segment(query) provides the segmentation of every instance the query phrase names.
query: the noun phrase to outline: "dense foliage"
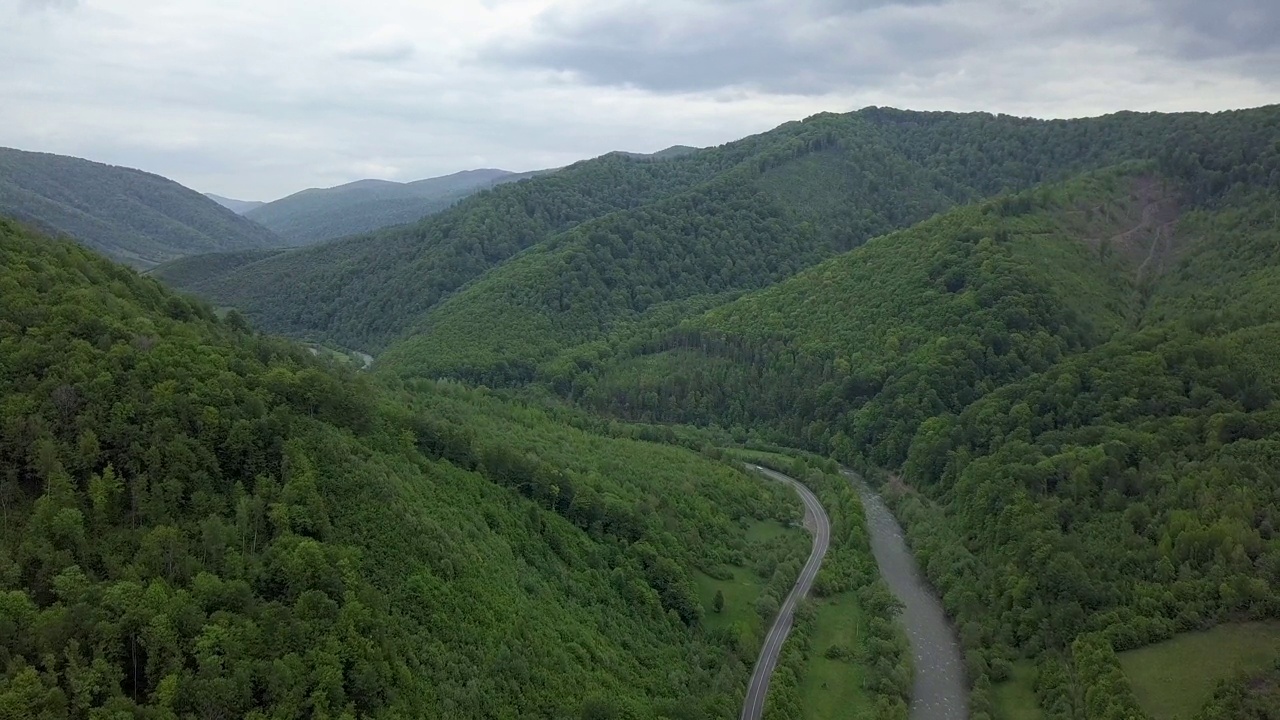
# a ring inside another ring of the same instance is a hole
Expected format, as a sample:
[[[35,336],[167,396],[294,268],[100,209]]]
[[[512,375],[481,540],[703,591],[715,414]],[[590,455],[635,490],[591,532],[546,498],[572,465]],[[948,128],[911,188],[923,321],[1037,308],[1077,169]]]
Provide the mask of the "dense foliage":
[[[245,216],[276,233],[292,245],[305,245],[373,231],[389,226],[410,223],[443,210],[468,195],[499,184],[524,179],[532,174],[518,174],[500,170],[483,169],[461,172],[446,176],[405,183],[379,180],[364,180],[330,188],[305,190],[243,211]]]
[[[448,374],[471,378],[517,379],[550,348],[604,337],[663,303],[762,287],[787,273],[964,202],[1128,159],[1158,157],[1170,137],[1187,137],[1186,148],[1223,126],[1261,133],[1275,123],[1272,109],[1228,115],[1118,115],[1088,120],[1047,122],[981,114],[913,113],[873,108],[845,115],[820,115],[730,144],[660,161],[613,154],[543,177],[486,192],[420,224],[275,258],[192,289],[221,305],[238,306],[266,330],[377,352],[406,334],[424,335],[396,353],[403,372],[429,376]],[[493,276],[440,305],[451,293],[498,266]],[[533,327],[541,344],[527,346]]]
[[[113,258],[142,269],[181,256],[200,253],[278,247],[284,242],[270,231],[239,216],[206,197],[165,178],[136,170],[106,165],[70,157],[0,148],[0,216],[14,217],[70,237]]]
[[[872,551],[862,501],[833,461],[820,462],[797,453],[795,457],[747,452],[738,456],[801,479],[818,497],[831,520],[831,544],[812,592],[816,598],[828,598],[847,593],[854,594],[867,619],[865,631],[854,645],[826,648],[826,656],[859,666],[863,683],[871,701],[867,707],[847,708],[848,716],[873,720],[906,720],[911,699],[912,673],[908,643],[902,627],[895,620],[901,606],[880,576]],[[818,649],[812,646],[813,605],[808,602],[802,605],[779,665],[785,672],[776,673],[769,699],[769,717],[798,718],[806,716],[794,691],[788,692],[804,674],[810,655]]]
[[[258,261],[270,258],[285,251],[280,249],[253,250],[184,256],[161,264],[146,271],[146,275],[156,279],[171,287],[182,287],[195,291],[210,281],[215,281],[224,274]]]
[[[250,335],[235,314],[221,321],[206,306],[173,296],[154,283],[71,244],[36,236],[6,221],[0,229],[0,483],[3,517],[0,527],[0,711],[15,717],[86,716],[96,711],[142,717],[734,717],[756,648],[705,630],[690,591],[691,572],[743,559],[751,552],[743,529],[756,518],[795,518],[798,504],[785,491],[687,450],[582,431],[536,409],[456,387],[427,385],[381,390],[359,375],[314,358],[299,346]]]
[[[1208,703],[1194,716],[1196,720],[1270,720],[1280,716],[1280,662],[1269,671],[1255,676],[1233,677],[1221,683]]]
[[[735,158],[697,155],[661,162],[631,159],[616,153],[529,180],[502,185],[467,198],[453,208],[414,224],[293,251],[212,279],[192,289],[218,304],[237,307],[265,330],[374,352],[405,331],[420,315],[460,287],[527,248],[580,223],[623,208],[638,206],[711,178]]]
[[[1276,452],[1276,334],[1280,324],[1280,266],[1275,257],[1280,149],[1273,134],[1227,124],[1214,137],[1166,149],[1153,165],[1137,165],[973,206],[884,238],[796,277],[663,331],[651,328],[571,351],[543,368],[549,384],[601,410],[643,420],[712,423],[811,448],[853,462],[902,468],[896,505],[923,564],[959,627],[975,689],[974,713],[989,711],[989,681],[1004,679],[1016,655],[1064,652],[1084,633],[1118,651],[1229,619],[1280,616],[1280,541],[1275,532],[1280,496],[1280,453]],[[1085,716],[1123,716],[1128,711],[1116,692]]]

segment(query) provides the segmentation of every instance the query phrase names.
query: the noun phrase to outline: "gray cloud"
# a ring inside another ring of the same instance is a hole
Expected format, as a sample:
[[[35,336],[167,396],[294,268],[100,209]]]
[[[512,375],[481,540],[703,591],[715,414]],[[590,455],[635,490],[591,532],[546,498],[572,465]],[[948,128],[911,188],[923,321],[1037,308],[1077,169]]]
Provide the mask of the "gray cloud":
[[[909,79],[933,78],[962,68],[976,57],[1021,48],[1049,49],[1067,43],[1107,43],[1145,53],[1188,60],[1256,58],[1257,54],[1274,54],[1280,42],[1280,3],[1275,0],[1114,0],[1057,0],[712,0],[693,12],[679,12],[679,3],[602,0],[587,6],[552,7],[537,18],[531,32],[519,37],[502,37],[481,51],[481,60],[506,67],[536,67],[563,72],[592,85],[634,87],[660,92],[695,92],[742,86],[768,92],[811,95],[888,86]],[[1280,66],[1266,70],[1272,78],[1280,76]]]
[[[1192,59],[1206,59],[1229,58],[1255,54],[1273,54],[1280,50],[1280,2],[1273,0],[1167,0],[1157,6],[1159,15],[1166,25],[1174,31],[1173,41],[1170,48],[1175,54]],[[1272,66],[1272,72],[1280,72]]]
[[[817,113],[884,104],[917,109],[980,110],[1046,117],[1075,117],[1121,110],[1214,110],[1259,105],[1280,99],[1274,9],[1269,0],[1221,0],[1211,12],[1193,0],[454,0],[446,4],[406,0],[183,0],[158,10],[154,0],[0,0],[0,98],[0,145],[91,158],[157,172],[196,189],[244,199],[271,199],[311,186],[333,185],[365,177],[416,179],[480,166],[524,170],[557,166],[612,150],[652,151],[675,144],[715,145]]]

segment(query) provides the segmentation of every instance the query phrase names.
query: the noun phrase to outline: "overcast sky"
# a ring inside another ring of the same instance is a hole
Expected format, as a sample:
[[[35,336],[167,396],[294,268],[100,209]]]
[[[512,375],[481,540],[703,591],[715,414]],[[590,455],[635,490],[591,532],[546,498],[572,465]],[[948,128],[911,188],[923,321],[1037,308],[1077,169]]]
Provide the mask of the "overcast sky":
[[[1089,116],[1117,110],[1219,110],[1280,102],[1280,0],[337,0],[0,0],[0,145],[80,156],[157,172],[197,189],[245,199],[272,199],[309,186],[327,186],[365,177],[410,180],[483,166],[525,170],[556,166],[616,149],[651,152],[673,144],[715,145],[821,111],[846,111],[869,105],[1000,112],[1047,117]]]

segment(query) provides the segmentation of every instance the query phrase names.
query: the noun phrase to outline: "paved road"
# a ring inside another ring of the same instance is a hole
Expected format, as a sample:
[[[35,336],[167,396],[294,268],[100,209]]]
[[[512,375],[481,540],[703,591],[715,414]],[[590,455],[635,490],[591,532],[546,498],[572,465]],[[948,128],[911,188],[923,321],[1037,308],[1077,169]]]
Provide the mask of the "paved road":
[[[872,549],[882,576],[894,595],[904,604],[900,619],[907,633],[914,660],[914,681],[910,714],[911,720],[965,720],[968,716],[968,690],[960,647],[954,632],[936,595],[921,573],[906,543],[902,529],[881,498],[852,471],[843,468],[842,472],[850,481],[862,497]]]
[[[771,678],[784,642],[791,628],[795,609],[799,602],[809,591],[819,570],[828,548],[830,536],[830,524],[825,511],[814,494],[803,484],[783,474],[748,463],[747,468],[772,479],[790,484],[800,497],[805,507],[805,525],[813,536],[812,551],[795,584],[782,606],[765,640],[750,681],[741,714],[741,720],[759,720],[762,716]]]

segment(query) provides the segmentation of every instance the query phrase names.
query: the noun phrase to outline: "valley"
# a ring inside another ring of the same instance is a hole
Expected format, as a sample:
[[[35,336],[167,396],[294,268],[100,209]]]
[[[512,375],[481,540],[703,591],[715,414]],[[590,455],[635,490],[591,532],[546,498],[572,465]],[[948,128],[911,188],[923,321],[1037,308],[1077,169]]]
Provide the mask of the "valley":
[[[1280,106],[1219,113],[1124,113],[1070,121],[878,108],[816,115],[719,146],[608,154],[525,176],[486,170],[406,184],[363,181],[254,207],[202,196],[157,176],[95,164],[0,154],[0,253],[0,651],[0,717],[387,717],[814,720],[1157,720],[1273,717],[1280,674],[1280,375],[1273,360],[1280,337]]]

